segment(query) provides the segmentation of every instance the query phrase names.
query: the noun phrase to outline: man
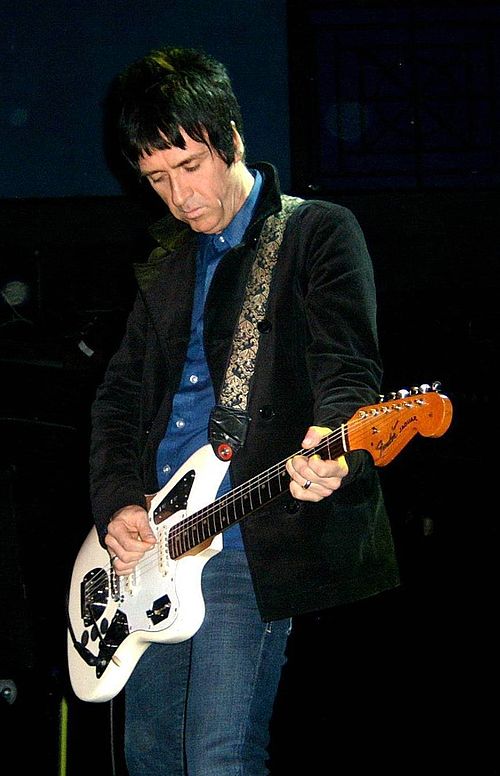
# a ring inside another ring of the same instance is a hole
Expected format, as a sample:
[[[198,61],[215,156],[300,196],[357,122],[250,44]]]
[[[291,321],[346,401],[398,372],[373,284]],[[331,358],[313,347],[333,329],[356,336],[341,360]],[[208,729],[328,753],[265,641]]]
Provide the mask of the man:
[[[91,452],[91,494],[97,528],[119,576],[129,575],[157,540],[148,520],[146,494],[158,491],[193,453],[215,437],[222,424],[222,438],[234,440],[231,463],[217,490],[219,496],[282,460],[290,478],[284,493],[223,532],[224,548],[204,565],[202,581],[206,610],[202,625],[191,637],[178,643],[150,644],[126,684],[125,748],[129,775],[184,775],[265,774],[269,726],[293,616],[361,599],[399,584],[390,530],[377,477],[369,455],[357,450],[331,460],[293,453],[301,447],[309,450],[362,406],[378,400],[381,372],[376,333],[376,306],[372,266],[360,228],[350,211],[327,202],[299,202],[287,218],[262,317],[257,324],[259,339],[253,372],[247,382],[247,401],[234,434],[234,415],[219,413],[229,360],[244,324],[240,317],[265,224],[282,210],[277,174],[271,164],[246,165],[241,115],[225,67],[202,53],[188,49],[164,48],[131,65],[119,79],[120,143],[125,156],[171,211],[151,231],[158,243],[147,264],[138,268],[139,291],[121,345],[111,360],[94,404]]]

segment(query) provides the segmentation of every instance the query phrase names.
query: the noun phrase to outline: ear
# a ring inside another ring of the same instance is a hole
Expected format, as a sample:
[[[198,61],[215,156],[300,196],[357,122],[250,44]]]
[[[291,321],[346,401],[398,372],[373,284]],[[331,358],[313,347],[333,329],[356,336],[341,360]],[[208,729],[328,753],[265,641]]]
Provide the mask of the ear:
[[[234,121],[231,121],[231,124],[233,132],[233,142],[235,154],[235,163],[243,160],[245,151],[243,141],[235,125]]]

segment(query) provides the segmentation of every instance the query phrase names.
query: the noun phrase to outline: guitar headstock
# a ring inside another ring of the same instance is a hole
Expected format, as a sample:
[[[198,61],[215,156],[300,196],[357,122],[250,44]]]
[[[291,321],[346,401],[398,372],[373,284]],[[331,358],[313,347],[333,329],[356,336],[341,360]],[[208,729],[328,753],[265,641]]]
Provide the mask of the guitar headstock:
[[[451,401],[441,391],[441,384],[436,382],[431,385],[424,384],[401,390],[388,396],[381,397],[381,402],[360,408],[347,424],[349,446],[350,450],[361,449],[367,450],[372,456],[376,466],[383,466],[391,462],[417,433],[426,437],[440,437],[446,432],[450,425],[453,413]]]

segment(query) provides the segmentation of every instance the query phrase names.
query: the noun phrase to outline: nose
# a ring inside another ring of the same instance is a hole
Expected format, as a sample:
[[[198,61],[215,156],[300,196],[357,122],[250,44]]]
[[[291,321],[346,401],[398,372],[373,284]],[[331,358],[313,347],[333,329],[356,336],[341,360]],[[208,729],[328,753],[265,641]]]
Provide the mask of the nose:
[[[172,202],[175,207],[183,211],[187,202],[192,194],[192,188],[185,180],[179,177],[171,180],[171,192]]]

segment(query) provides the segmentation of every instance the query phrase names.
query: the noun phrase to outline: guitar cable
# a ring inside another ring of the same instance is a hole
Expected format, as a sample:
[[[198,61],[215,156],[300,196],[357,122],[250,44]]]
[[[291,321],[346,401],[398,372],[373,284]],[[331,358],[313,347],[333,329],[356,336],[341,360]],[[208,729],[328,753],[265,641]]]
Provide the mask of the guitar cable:
[[[114,703],[112,698],[109,705],[109,726],[110,748],[111,770],[111,776],[117,776],[116,765],[115,742],[115,732],[114,709]]]
[[[69,590],[66,594],[66,607],[65,605],[67,624],[68,630],[74,647],[84,660],[90,665],[96,665],[99,659],[91,653],[82,643],[77,640],[69,615]],[[117,776],[116,763],[114,705],[112,698],[109,703],[109,734],[110,748],[111,776]],[[91,613],[91,618],[94,619]]]

